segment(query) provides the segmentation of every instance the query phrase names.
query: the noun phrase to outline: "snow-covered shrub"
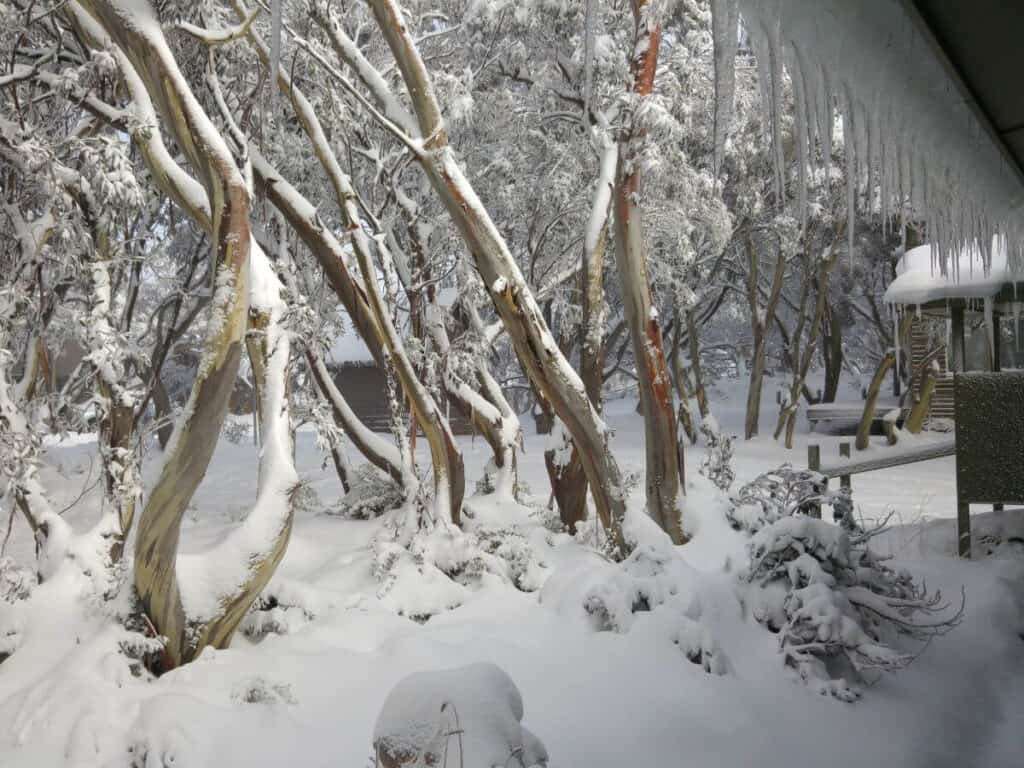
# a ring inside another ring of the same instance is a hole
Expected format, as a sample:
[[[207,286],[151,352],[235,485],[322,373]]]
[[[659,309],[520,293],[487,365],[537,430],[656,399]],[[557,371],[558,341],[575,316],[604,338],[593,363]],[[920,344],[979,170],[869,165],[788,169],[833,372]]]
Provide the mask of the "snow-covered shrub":
[[[28,598],[36,582],[35,575],[28,569],[18,566],[10,557],[0,557],[0,664],[20,646],[22,634],[21,621],[17,610],[14,604]]]
[[[504,583],[526,592],[538,590],[546,579],[547,569],[537,558],[528,540],[512,527],[494,528],[482,527],[464,531],[452,526],[437,526],[433,529],[418,532],[406,546],[395,540],[379,540],[374,543],[375,554],[373,572],[381,583],[378,596],[398,613],[424,622],[431,616],[460,604],[468,593],[489,581]]]
[[[521,695],[511,678],[501,669],[492,663],[478,663],[455,669],[421,672],[407,676],[394,687],[385,700],[374,729],[373,742],[377,763],[382,768],[400,768],[418,766],[435,766],[439,768],[506,768],[544,768],[548,763],[548,754],[541,741],[520,723],[525,712]]]
[[[868,542],[880,529],[856,535],[839,526],[809,516],[792,514],[766,524],[755,533],[750,545],[751,565],[742,578],[756,587],[751,596],[755,618],[777,634],[785,661],[806,683],[847,702],[857,698],[866,673],[895,671],[909,664],[921,648],[908,646],[908,640],[921,642],[950,630],[960,622],[964,606],[950,613],[939,592],[929,593],[924,585],[918,585],[909,573],[892,569],[868,548]]]
[[[335,513],[346,517],[366,520],[379,517],[385,513],[401,506],[404,500],[404,494],[400,486],[391,478],[368,462],[355,469],[350,480],[350,490],[338,501]]]
[[[809,470],[795,469],[787,464],[763,474],[741,487],[731,499],[731,503],[726,512],[726,517],[733,528],[755,534],[764,527],[790,515],[808,515],[819,517],[822,506],[830,506],[835,520],[848,528],[853,529],[852,500],[848,489],[830,490],[827,486],[827,478],[822,474]]]
[[[317,618],[317,612],[309,597],[300,590],[287,588],[279,583],[272,583],[257,599],[246,616],[239,625],[239,630],[243,635],[258,641],[270,634],[289,635]]]
[[[300,481],[293,486],[290,493],[291,501],[292,506],[296,513],[309,512],[317,512],[324,508],[324,505],[315,489],[309,481]]]
[[[664,630],[671,642],[680,648],[687,659],[710,674],[721,675],[728,673],[728,665],[725,655],[708,627],[702,622],[702,603],[686,586],[692,579],[692,574],[671,547],[654,544],[644,544],[636,547],[623,563],[606,563],[597,569],[592,578],[583,577],[582,606],[596,630],[623,634],[629,632],[640,616],[650,615]]]
[[[27,598],[36,582],[36,578],[31,570],[20,566],[11,557],[0,557],[0,602],[12,603]]]
[[[238,703],[259,704],[275,704],[282,703],[292,705],[298,703],[289,685],[282,683],[277,683],[258,675],[235,686],[231,694],[232,700]]]
[[[248,422],[237,419],[230,418],[225,421],[222,433],[225,439],[233,444],[238,445],[244,441],[249,439],[251,435],[251,426]]]
[[[733,448],[731,438],[723,434],[716,420],[710,415],[701,423],[700,430],[705,439],[706,452],[701,462],[700,473],[709,479],[722,491],[727,491],[734,481],[735,475],[732,465]]]

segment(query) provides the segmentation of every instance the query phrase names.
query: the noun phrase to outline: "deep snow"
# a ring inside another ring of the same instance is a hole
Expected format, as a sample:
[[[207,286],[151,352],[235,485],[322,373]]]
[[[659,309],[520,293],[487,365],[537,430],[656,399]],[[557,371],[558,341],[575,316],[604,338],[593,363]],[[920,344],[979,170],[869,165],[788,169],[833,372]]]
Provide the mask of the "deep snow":
[[[954,466],[952,457],[854,477],[854,499],[865,518],[879,518],[891,507],[901,525],[876,543],[904,566],[950,596],[967,588],[966,620],[950,634],[936,639],[910,667],[871,686],[857,704],[843,704],[796,683],[782,665],[776,638],[744,612],[735,574],[746,565],[746,538],[726,525],[722,500],[698,472],[703,448],[687,452],[688,520],[696,536],[675,561],[664,606],[631,616],[618,631],[599,631],[581,604],[596,589],[612,595],[625,573],[581,542],[545,530],[539,509],[470,498],[471,527],[516,525],[534,548],[540,590],[527,593],[488,573],[471,589],[441,577],[404,574],[386,595],[371,570],[377,521],[353,521],[308,510],[298,514],[287,555],[270,587],[282,604],[274,618],[290,632],[255,642],[239,633],[229,651],[211,652],[153,682],[132,676],[116,645],[124,633],[78,596],[85,579],[70,566],[11,609],[21,646],[0,667],[0,764],[6,768],[62,766],[158,766],[368,766],[375,720],[391,688],[408,674],[491,661],[509,674],[523,696],[524,724],[545,743],[553,766],[914,766],[1019,766],[1024,745],[1024,641],[1024,559],[1010,547],[997,557],[967,562],[953,559]],[[255,494],[256,450],[222,440],[184,526],[183,551],[197,552],[217,542],[250,508]],[[88,437],[49,446],[42,479],[59,511],[95,482],[99,469]],[[838,437],[802,433],[790,454],[765,435],[748,443],[736,440],[736,486],[787,460],[804,467],[808,440],[821,443],[823,456],[836,456]],[[605,411],[625,471],[642,470],[642,424],[631,401],[613,401]],[[296,464],[325,507],[332,505],[340,490],[331,469],[323,470],[311,431],[299,431]],[[712,638],[725,663],[725,675],[710,674],[688,660],[678,644],[684,619]],[[519,466],[540,507],[548,500],[542,453],[546,438],[529,434]],[[726,434],[742,431],[740,381],[719,390],[712,404]],[[66,516],[78,532],[98,518],[98,491],[93,487]],[[469,488],[480,475],[489,452],[482,439],[463,438]],[[6,553],[25,566],[33,561],[31,538],[19,518]],[[458,606],[419,623],[399,615],[431,601]],[[774,422],[773,381],[766,382],[762,430]],[[650,527],[634,519],[632,526],[654,541]]]

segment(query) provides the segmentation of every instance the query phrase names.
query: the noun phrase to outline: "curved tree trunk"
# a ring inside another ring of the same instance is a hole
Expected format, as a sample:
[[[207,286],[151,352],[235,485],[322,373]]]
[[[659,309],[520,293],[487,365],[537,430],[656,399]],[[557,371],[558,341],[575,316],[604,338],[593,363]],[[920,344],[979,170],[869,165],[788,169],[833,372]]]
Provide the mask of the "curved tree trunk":
[[[871,426],[873,422],[876,405],[886,374],[895,365],[895,353],[890,350],[882,358],[876,370],[869,387],[863,412],[856,435],[855,446],[857,450],[865,450],[869,444]]]
[[[917,398],[912,407],[905,424],[905,430],[912,434],[918,434],[922,431],[925,420],[929,412],[931,398],[935,388],[937,375],[934,364],[926,367],[921,379],[920,389]]]
[[[182,516],[209,465],[226,414],[229,397],[238,369],[249,305],[250,253],[255,250],[261,258],[260,270],[265,289],[275,277],[249,233],[249,192],[225,142],[192,94],[164,40],[158,20],[149,4],[94,0],[80,2],[102,25],[102,31],[71,6],[78,28],[102,47],[107,47],[104,31],[120,48],[112,50],[124,76],[140,125],[156,123],[151,100],[155,101],[176,141],[203,182],[201,188],[171,160],[158,135],[135,135],[155,180],[180,202],[196,223],[210,234],[216,283],[203,359],[187,405],[166,452],[164,463],[140,517],[135,552],[135,586],[145,611],[166,642],[161,667],[167,669],[191,660],[207,645],[224,646],[283,555],[291,525],[291,506],[287,488],[293,481],[284,380],[288,357],[287,335],[276,333],[266,371],[282,381],[265,384],[265,423],[274,424],[260,459],[275,463],[274,470],[262,474],[256,507],[222,552],[199,555],[200,565],[234,573],[226,593],[210,596],[202,588],[192,593],[210,599],[186,612],[176,566]],[[264,308],[280,316],[282,307]]]

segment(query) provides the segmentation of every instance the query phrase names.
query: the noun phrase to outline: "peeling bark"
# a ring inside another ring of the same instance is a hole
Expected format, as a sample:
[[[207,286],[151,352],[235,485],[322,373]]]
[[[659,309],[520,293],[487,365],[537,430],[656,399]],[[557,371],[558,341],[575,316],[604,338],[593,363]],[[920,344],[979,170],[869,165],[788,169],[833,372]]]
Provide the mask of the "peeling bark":
[[[684,493],[683,449],[678,439],[671,381],[665,355],[660,324],[653,300],[647,268],[641,209],[638,204],[641,181],[639,147],[645,136],[644,128],[636,123],[640,109],[636,107],[621,137],[614,200],[618,271],[621,281],[625,316],[630,329],[640,397],[640,407],[645,420],[646,492],[648,512],[669,535],[676,545],[687,542],[681,519],[681,497]],[[649,0],[637,0],[633,5],[636,26],[634,52],[630,65],[632,94],[638,99],[649,98],[653,90],[661,30],[649,19]]]

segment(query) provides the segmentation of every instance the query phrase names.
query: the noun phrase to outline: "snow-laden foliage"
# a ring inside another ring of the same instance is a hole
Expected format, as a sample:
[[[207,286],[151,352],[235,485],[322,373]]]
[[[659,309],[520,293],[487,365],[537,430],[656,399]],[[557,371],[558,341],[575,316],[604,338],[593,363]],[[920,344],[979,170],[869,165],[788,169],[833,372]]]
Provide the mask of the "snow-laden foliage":
[[[700,472],[718,487],[721,491],[728,491],[734,481],[735,475],[732,465],[733,450],[732,445],[732,438],[723,434],[717,420],[710,416],[702,421],[700,430],[705,442],[705,454],[702,458]]]
[[[794,670],[799,678],[823,694],[829,694],[846,702],[859,698],[863,684],[872,682],[878,674],[902,669],[909,664],[933,636],[944,634],[959,624],[963,614],[963,603],[957,608],[944,603],[940,591],[931,592],[906,571],[891,568],[867,546],[875,532],[859,535],[817,518],[797,514],[795,509],[758,529],[750,542],[750,565],[741,578],[752,586],[748,597],[754,617],[779,637],[779,646],[786,665]]]
[[[392,479],[371,464],[365,463],[355,469],[350,480],[350,489],[328,513],[342,515],[348,517],[367,520],[376,518],[401,506],[405,498],[402,488]]]
[[[328,607],[316,594],[302,584],[286,580],[275,580],[261,593],[240,625],[239,632],[255,640],[260,640],[270,634],[285,635],[291,634],[306,626],[317,619]]]
[[[375,541],[373,571],[380,583],[377,596],[398,613],[419,621],[462,604],[469,592],[489,583],[503,583],[519,591],[530,592],[538,590],[547,578],[547,567],[538,557],[526,536],[512,527],[477,526],[470,530],[463,531],[451,526],[438,525],[431,530],[416,532],[407,547],[383,535]]]
[[[820,518],[822,506],[831,506],[834,521],[848,528],[854,527],[852,497],[847,489],[831,490],[825,476],[811,470],[795,469],[788,464],[760,475],[740,488],[731,498],[731,503],[726,513],[727,519],[733,528],[755,534],[766,526],[786,517],[794,515],[808,515]]]

